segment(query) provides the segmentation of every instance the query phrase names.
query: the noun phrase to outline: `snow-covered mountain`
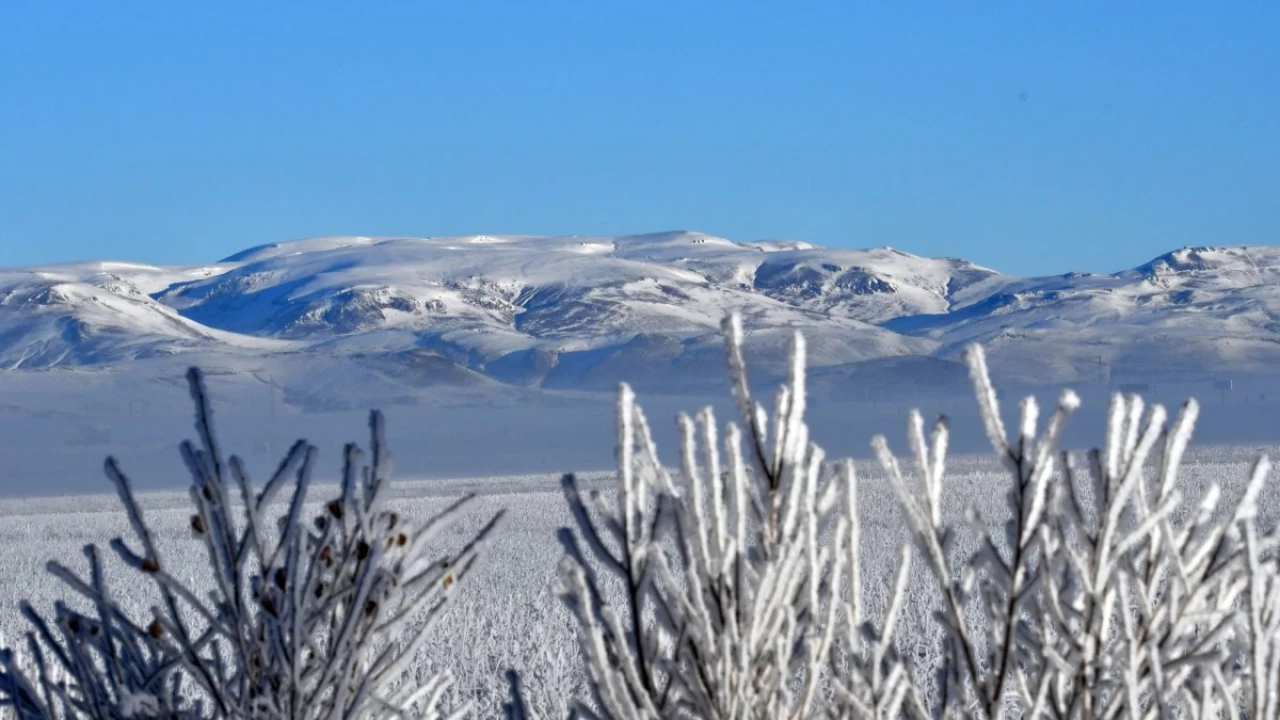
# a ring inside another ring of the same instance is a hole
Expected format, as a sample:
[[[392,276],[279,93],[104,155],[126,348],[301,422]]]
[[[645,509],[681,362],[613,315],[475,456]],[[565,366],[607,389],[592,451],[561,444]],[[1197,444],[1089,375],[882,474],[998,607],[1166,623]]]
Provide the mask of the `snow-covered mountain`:
[[[229,333],[194,321],[154,299],[152,295],[172,285],[226,271],[227,265],[198,268],[164,268],[126,263],[100,262],[37,268],[0,268],[0,366],[13,369],[118,363],[134,359],[178,354],[185,351],[222,346],[255,352],[288,346],[288,342]]]
[[[1280,247],[1227,247],[1219,248],[1186,248],[1168,253],[1138,268],[1113,274],[1069,274],[1011,282],[986,297],[949,312],[900,317],[882,324],[888,329],[939,342],[937,356],[956,356],[966,343],[983,342],[994,359],[996,368],[1005,377],[1034,376],[1066,380],[1098,377],[1100,367],[1114,378],[1139,378],[1228,376],[1234,373],[1275,375],[1280,369]]]
[[[743,312],[756,367],[764,374],[781,373],[790,330],[804,330],[818,378],[882,385],[911,372],[925,386],[963,377],[954,362],[967,342],[984,342],[1004,376],[1063,383],[1126,374],[1198,376],[1231,372],[1269,373],[1280,367],[1280,248],[1208,248],[1176,250],[1134,270],[1108,275],[1070,274],[1045,278],[1014,278],[961,260],[919,257],[889,249],[826,249],[799,242],[736,242],[693,231],[614,237],[475,236],[440,238],[323,237],[252,248],[205,267],[154,267],[112,262],[0,269],[0,368],[113,367],[166,358],[293,378],[315,367],[361,368],[393,394],[426,386],[610,390],[624,377],[646,391],[689,392],[719,387],[723,373],[718,322],[730,308]]]

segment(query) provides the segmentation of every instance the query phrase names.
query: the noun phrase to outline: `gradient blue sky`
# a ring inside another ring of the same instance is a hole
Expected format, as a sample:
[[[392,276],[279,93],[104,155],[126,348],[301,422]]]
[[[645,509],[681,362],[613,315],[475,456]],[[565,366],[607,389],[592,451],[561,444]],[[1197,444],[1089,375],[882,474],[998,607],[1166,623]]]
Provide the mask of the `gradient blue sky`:
[[[1013,274],[1119,270],[1186,244],[1280,244],[1280,4],[1274,1],[934,2],[847,0],[829,3],[587,2],[80,2],[0,2],[0,266],[108,257],[162,263],[207,262],[256,244],[322,234],[633,233],[686,227],[737,239],[796,238],[833,246],[893,246],[919,254],[961,256]]]

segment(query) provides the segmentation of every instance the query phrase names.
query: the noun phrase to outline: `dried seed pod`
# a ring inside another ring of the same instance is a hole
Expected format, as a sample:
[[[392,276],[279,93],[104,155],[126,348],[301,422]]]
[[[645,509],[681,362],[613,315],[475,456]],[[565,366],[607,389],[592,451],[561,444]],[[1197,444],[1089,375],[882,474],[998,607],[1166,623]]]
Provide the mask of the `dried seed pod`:
[[[153,573],[158,572],[160,568],[158,560],[152,557],[148,557],[143,560],[140,566],[143,571],[149,573]]]
[[[359,560],[364,560],[368,555],[370,551],[370,546],[366,541],[362,540],[357,544],[356,551],[356,555]]]
[[[74,616],[70,616],[67,622],[67,626],[72,633],[79,633],[80,629],[80,625],[79,620]]]
[[[148,627],[148,634],[154,639],[158,640],[163,637],[164,633],[163,628],[158,619],[152,621]]]
[[[201,488],[202,494],[207,501],[213,501],[214,497],[213,490],[211,484],[206,482]]]
[[[326,545],[321,550],[318,557],[327,567],[331,567],[333,563],[331,547],[332,546]]]
[[[364,609],[366,616],[372,616],[377,610],[377,605],[376,601],[370,600],[366,602]]]
[[[445,588],[449,588],[453,584],[454,580],[451,574],[444,576],[442,583]]]
[[[282,590],[285,589],[287,576],[285,571],[282,567],[276,570],[274,577],[274,581],[277,587]]]
[[[343,510],[342,506],[338,500],[332,500],[327,505],[327,509],[332,516],[338,519],[342,519],[343,515]]]
[[[203,518],[199,515],[192,515],[190,519],[190,524],[193,531],[194,532],[201,535],[207,532]]]

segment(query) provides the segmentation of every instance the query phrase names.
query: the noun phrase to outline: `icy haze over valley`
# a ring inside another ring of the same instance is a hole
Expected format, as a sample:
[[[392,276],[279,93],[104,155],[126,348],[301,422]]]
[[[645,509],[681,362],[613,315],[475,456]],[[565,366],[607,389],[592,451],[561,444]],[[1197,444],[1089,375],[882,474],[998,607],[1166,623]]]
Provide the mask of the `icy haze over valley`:
[[[207,369],[228,439],[269,463],[299,434],[320,445],[361,436],[364,411],[373,406],[388,410],[396,455],[417,474],[564,470],[610,464],[612,422],[607,400],[621,380],[629,381],[646,400],[660,432],[676,409],[690,410],[726,395],[719,323],[728,309],[742,311],[748,333],[749,360],[759,381],[774,384],[783,374],[790,332],[801,329],[808,339],[814,412],[844,419],[822,440],[836,451],[863,453],[866,435],[898,428],[906,405],[959,413],[972,404],[960,353],[970,341],[985,344],[994,373],[1007,388],[1046,388],[1068,384],[1099,397],[1122,384],[1145,383],[1157,400],[1173,404],[1189,393],[1269,414],[1265,396],[1280,366],[1280,247],[1226,247],[1177,250],[1118,274],[1018,278],[959,259],[919,257],[891,249],[830,249],[793,241],[737,242],[693,231],[612,237],[477,236],[438,238],[327,237],[260,246],[204,266],[162,267],[109,261],[0,269],[0,419],[6,457],[26,448],[56,446],[60,457],[27,460],[27,478],[82,476],[57,487],[0,487],[5,494],[98,487],[93,468],[107,449],[146,460],[174,455],[173,444],[190,433],[182,371],[192,363]],[[459,448],[491,445],[483,467],[467,465]],[[1231,379],[1230,392],[1212,388]]]

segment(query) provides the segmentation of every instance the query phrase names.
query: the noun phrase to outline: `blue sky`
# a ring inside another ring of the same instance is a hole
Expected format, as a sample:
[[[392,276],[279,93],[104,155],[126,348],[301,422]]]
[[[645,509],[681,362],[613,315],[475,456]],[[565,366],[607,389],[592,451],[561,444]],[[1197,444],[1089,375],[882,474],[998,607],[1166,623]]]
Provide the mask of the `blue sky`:
[[[920,254],[960,256],[1015,274],[1119,270],[1185,245],[1280,243],[1280,4],[1272,1],[934,2],[851,0],[830,3],[584,2],[84,2],[0,2],[0,266],[107,257],[163,263],[211,261],[252,245],[320,234],[624,233],[686,228],[738,239],[797,238],[833,246],[892,246]]]

